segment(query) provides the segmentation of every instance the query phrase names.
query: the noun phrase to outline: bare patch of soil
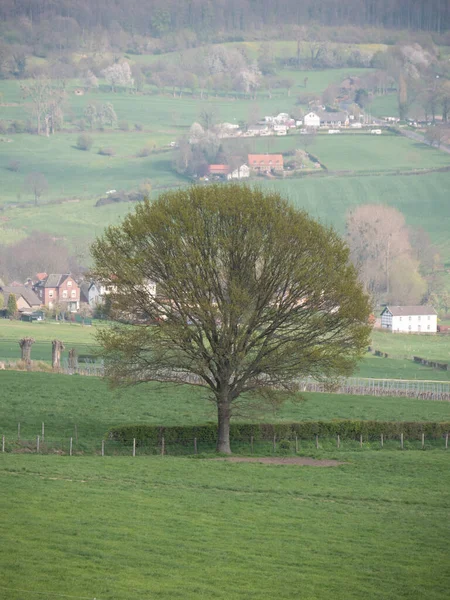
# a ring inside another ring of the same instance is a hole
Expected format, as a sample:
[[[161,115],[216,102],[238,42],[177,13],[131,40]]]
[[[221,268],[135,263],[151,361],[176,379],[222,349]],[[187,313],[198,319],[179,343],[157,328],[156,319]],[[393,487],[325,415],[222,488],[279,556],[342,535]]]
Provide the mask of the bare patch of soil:
[[[233,456],[226,458],[218,458],[212,460],[221,460],[231,462],[247,462],[267,464],[278,465],[291,465],[304,466],[327,467],[334,467],[342,465],[346,463],[335,460],[322,460],[305,457],[244,457]]]

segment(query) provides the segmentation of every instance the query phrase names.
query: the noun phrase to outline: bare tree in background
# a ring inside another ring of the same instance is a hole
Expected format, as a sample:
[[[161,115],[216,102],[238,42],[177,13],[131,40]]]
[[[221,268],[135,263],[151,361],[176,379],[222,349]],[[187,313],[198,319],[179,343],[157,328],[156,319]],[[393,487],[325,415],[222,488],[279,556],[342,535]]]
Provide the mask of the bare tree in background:
[[[383,292],[389,294],[390,290],[391,269],[394,262],[411,257],[411,248],[408,231],[404,217],[397,209],[384,205],[361,205],[354,210],[347,216],[347,238],[351,251],[351,258],[359,273],[360,279],[367,291],[376,297]]]
[[[35,205],[38,205],[39,200],[44,193],[48,190],[48,184],[47,180],[43,174],[39,172],[31,172],[25,179],[25,187],[28,191],[34,195]]]

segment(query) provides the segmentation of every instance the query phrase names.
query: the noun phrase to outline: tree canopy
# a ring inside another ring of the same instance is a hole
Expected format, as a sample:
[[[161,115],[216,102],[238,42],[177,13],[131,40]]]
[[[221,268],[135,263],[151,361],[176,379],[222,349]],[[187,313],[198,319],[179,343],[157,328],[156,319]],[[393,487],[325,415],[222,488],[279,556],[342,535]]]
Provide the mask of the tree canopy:
[[[349,250],[334,230],[317,223],[303,211],[297,210],[278,194],[234,183],[221,185],[197,186],[163,194],[154,202],[144,201],[117,226],[110,226],[93,245],[94,273],[108,288],[114,325],[101,330],[98,337],[104,348],[107,373],[113,384],[126,385],[149,381],[176,381],[204,386],[210,391],[218,411],[218,451],[229,452],[229,420],[244,396],[253,395],[257,401],[266,395],[274,396],[298,390],[298,379],[307,376],[322,378],[349,374],[368,342],[370,306],[349,260]]]

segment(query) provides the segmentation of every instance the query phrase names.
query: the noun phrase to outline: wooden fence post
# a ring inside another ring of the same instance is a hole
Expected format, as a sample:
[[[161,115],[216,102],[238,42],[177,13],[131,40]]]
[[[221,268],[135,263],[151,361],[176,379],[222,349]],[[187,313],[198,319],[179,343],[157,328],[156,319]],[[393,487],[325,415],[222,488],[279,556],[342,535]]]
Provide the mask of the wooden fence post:
[[[39,453],[40,449],[40,438],[38,434],[36,441],[36,452]]]
[[[137,439],[133,438],[133,445],[132,456],[135,457],[136,455],[136,440]]]
[[[381,447],[383,447],[384,443],[384,438],[383,433],[381,433],[380,442]]]
[[[422,433],[422,449],[424,449],[425,445],[425,435],[426,434]]]
[[[297,455],[298,452],[298,437],[296,434],[295,439],[295,451]]]
[[[338,433],[337,438],[337,448],[340,448],[340,436]]]
[[[318,435],[319,434],[316,434],[315,439],[315,444],[317,450],[319,446]]]
[[[102,440],[101,449],[101,455],[103,458],[104,454],[105,446],[105,442],[106,441]]]
[[[20,421],[18,424],[18,441],[20,441]]]
[[[404,445],[404,441],[403,432],[401,434],[401,449],[403,449]]]
[[[197,439],[198,438],[194,437],[194,453],[197,454]]]
[[[360,434],[360,445],[361,449],[363,445],[363,436],[364,435]]]
[[[254,451],[254,436],[251,436],[250,440],[251,450],[252,455]]]
[[[276,450],[276,435],[274,435],[273,438],[273,451],[275,454]]]
[[[3,434],[2,439],[2,451],[4,454],[5,450],[5,437]]]
[[[448,438],[449,436],[448,431],[445,436],[445,449],[448,449]]]
[[[44,443],[45,437],[45,425],[43,421],[42,423],[41,434],[42,440]]]
[[[165,441],[164,436],[162,436],[161,443],[161,455],[164,456],[165,452]]]
[[[72,456],[73,452],[73,439],[71,436],[69,446],[69,456]]]

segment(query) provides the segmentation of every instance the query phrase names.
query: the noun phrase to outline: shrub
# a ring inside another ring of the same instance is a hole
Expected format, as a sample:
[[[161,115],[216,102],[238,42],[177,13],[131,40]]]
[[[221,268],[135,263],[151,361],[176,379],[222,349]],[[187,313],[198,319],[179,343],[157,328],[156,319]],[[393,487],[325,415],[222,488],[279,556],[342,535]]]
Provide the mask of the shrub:
[[[105,148],[101,148],[98,150],[98,154],[106,156],[114,156],[115,154],[115,152],[113,148],[109,147]]]
[[[234,423],[230,426],[231,442],[249,441],[252,436],[255,441],[272,441],[274,437],[280,440],[279,448],[287,451],[286,445],[297,436],[304,439],[313,439],[315,435],[328,438],[335,437],[339,434],[342,439],[358,439],[361,434],[366,438],[379,439],[382,433],[385,439],[398,439],[402,432],[406,439],[420,439],[423,432],[427,438],[439,438],[450,431],[450,422],[396,422],[345,420],[335,420],[331,421],[309,421],[293,423],[266,424]],[[106,434],[106,438],[127,444],[131,444],[134,437],[138,443],[160,444],[163,435],[166,443],[183,443],[197,438],[198,442],[215,443],[217,436],[217,424],[211,423],[197,426],[178,426],[166,427],[142,424],[117,426],[110,429]]]
[[[7,169],[13,172],[17,172],[19,170],[20,166],[20,161],[16,160],[11,160],[8,162]]]
[[[93,141],[92,137],[88,134],[80,134],[77,139],[77,145],[76,143],[77,148],[84,151],[88,151],[92,148],[93,142]]]
[[[135,130],[138,131],[143,131],[143,125],[138,123],[135,123],[134,126]]]
[[[123,120],[121,121],[119,121],[118,126],[119,129],[123,131],[128,131],[129,129],[129,124],[127,121]]]
[[[136,157],[138,157],[142,158],[147,157],[151,154],[152,150],[149,146],[146,146],[142,148],[137,152]]]
[[[8,127],[5,121],[0,121],[0,134],[6,134],[8,130]]]
[[[25,129],[25,125],[24,125],[23,121],[15,120],[10,124],[9,131],[12,133],[23,133]]]

